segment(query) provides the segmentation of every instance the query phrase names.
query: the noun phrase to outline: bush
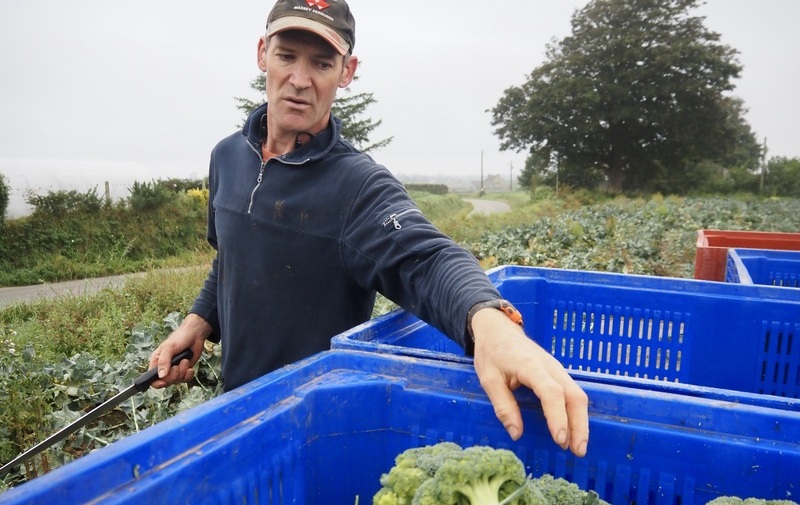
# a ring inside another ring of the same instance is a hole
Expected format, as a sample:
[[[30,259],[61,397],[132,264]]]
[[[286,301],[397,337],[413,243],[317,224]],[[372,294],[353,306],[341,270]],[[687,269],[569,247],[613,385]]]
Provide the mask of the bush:
[[[432,194],[437,195],[444,195],[448,194],[448,186],[444,184],[421,184],[411,183],[405,185],[406,189],[410,192],[414,191],[417,192],[423,192]]]
[[[183,193],[195,190],[202,190],[206,187],[205,180],[189,179],[182,179],[172,178],[174,179],[160,180],[157,184],[174,193]]]
[[[68,214],[77,213],[82,213],[97,214],[104,206],[104,200],[97,193],[97,188],[95,187],[85,193],[81,193],[76,190],[60,190],[50,192],[44,195],[40,195],[30,189],[26,196],[26,202],[33,207],[33,216],[38,217],[44,217],[48,219],[55,217],[62,217]]]
[[[787,196],[800,197],[800,158],[795,158],[775,157],[770,159],[767,165],[767,169],[765,178],[764,193],[771,196]]]
[[[0,242],[0,286],[27,285],[140,271],[167,264],[181,265],[195,257],[209,254],[211,250],[205,239],[207,192],[200,190],[178,195],[149,185],[149,192],[143,198],[140,184],[135,208],[126,204],[109,206],[89,212],[76,212],[77,209],[96,209],[100,201],[72,192],[63,192],[36,198],[37,208],[34,215],[7,221],[3,229],[3,238]],[[154,209],[158,201],[169,201],[169,204]],[[56,208],[63,210],[54,214]]]
[[[141,183],[135,181],[133,187],[129,189],[130,195],[128,203],[134,210],[142,212],[153,211],[162,207],[172,200],[174,195],[166,185],[157,182],[147,183]]]

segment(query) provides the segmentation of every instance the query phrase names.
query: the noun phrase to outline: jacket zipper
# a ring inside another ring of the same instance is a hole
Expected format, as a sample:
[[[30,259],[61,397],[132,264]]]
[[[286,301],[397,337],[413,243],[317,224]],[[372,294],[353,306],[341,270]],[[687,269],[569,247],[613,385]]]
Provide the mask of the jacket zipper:
[[[385,219],[382,223],[382,227],[385,227],[392,222],[395,229],[400,230],[402,226],[398,218],[406,214],[414,212],[421,213],[419,209],[412,208],[396,213],[392,214]]]
[[[260,165],[259,173],[257,178],[257,182],[250,195],[250,199],[247,212],[247,213],[251,215],[254,202],[255,193],[259,187],[263,180],[263,176],[267,161],[262,161]]]

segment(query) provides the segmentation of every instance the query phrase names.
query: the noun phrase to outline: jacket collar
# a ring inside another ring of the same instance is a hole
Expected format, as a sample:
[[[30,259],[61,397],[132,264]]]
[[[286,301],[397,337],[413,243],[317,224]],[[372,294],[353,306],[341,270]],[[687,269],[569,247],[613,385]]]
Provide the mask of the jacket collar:
[[[331,114],[328,126],[307,143],[296,149],[280,157],[280,159],[288,163],[303,163],[321,158],[330,151],[339,139],[341,132],[341,121]],[[266,135],[266,124],[267,104],[265,103],[253,111],[246,121],[241,134],[246,136],[248,143],[260,154],[261,145]]]

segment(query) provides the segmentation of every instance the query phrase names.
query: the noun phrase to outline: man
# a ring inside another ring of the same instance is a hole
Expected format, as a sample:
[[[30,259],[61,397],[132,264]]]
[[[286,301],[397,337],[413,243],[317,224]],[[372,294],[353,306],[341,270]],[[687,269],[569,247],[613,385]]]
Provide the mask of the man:
[[[384,168],[340,137],[341,123],[330,113],[337,89],[350,85],[359,62],[353,54],[356,25],[345,0],[278,0],[268,18],[266,35],[258,41],[258,66],[266,75],[266,103],[249,117],[243,129],[218,143],[211,155],[208,241],[218,251],[208,277],[183,324],[154,351],[150,365],[160,368],[155,387],[190,380],[206,339],[223,340],[223,380],[227,391],[273,370],[329,348],[331,337],[370,318],[376,290],[445,333],[474,355],[475,370],[501,421],[514,440],[522,436],[522,415],[511,391],[523,385],[532,389],[542,402],[550,433],[558,444],[583,457],[588,439],[588,399],[559,362],[525,335],[521,327],[506,314],[514,315],[513,307],[501,306],[500,296],[472,255],[441,233],[420,213],[399,182]],[[196,357],[170,369],[171,356],[188,347]]]

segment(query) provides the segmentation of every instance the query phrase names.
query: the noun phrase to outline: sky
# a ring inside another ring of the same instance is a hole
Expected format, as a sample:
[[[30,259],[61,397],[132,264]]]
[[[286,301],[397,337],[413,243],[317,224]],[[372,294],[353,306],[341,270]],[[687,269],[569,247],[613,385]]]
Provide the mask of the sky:
[[[145,181],[173,177],[203,177],[207,173],[209,154],[216,142],[234,131],[243,118],[234,97],[261,98],[248,84],[258,75],[256,47],[272,0],[147,0],[125,1],[91,0],[0,0],[0,171],[12,180],[12,191],[23,179],[44,186],[43,177],[61,190],[79,177]],[[357,23],[355,53],[361,61],[351,92],[372,92],[377,102],[367,111],[370,118],[383,121],[373,140],[394,136],[392,144],[372,155],[400,178],[412,176],[480,178],[481,172],[516,178],[524,165],[525,153],[501,152],[488,113],[508,87],[522,85],[527,75],[544,61],[547,42],[570,35],[571,16],[589,0],[529,0],[438,2],[427,0],[349,0]],[[800,38],[795,36],[800,4],[797,0],[710,0],[695,13],[706,16],[706,26],[721,34],[721,41],[737,49],[744,69],[733,93],[743,99],[750,112],[745,116],[760,141],[767,140],[768,156],[800,157],[797,126],[800,110],[797,92],[800,75]]]

